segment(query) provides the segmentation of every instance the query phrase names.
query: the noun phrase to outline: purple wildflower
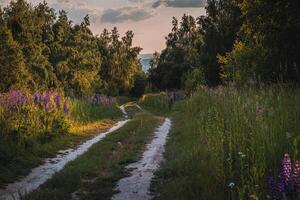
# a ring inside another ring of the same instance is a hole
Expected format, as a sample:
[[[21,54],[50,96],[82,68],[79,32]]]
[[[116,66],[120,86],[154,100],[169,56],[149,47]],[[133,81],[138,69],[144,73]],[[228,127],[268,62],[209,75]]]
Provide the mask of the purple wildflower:
[[[54,101],[56,106],[56,110],[57,108],[59,110],[61,106],[61,97],[59,93],[55,95],[57,96],[54,97]]]
[[[292,170],[292,166],[290,158],[288,154],[285,154],[284,159],[282,160],[280,172],[279,190],[281,192],[283,192],[285,190],[289,183],[291,176]]]
[[[271,199],[274,200],[282,200],[283,196],[283,194],[284,193],[280,192],[280,182],[276,182],[275,178],[273,176],[269,176],[267,182],[268,180],[268,193]]]
[[[268,192],[271,198],[274,199],[276,192],[276,188],[277,190],[276,186],[276,182],[273,176],[269,176],[267,180]]]
[[[43,97],[44,109],[47,113],[48,112],[50,111],[50,107],[51,93],[49,91],[47,91],[45,92],[44,93]]]
[[[300,199],[300,162],[298,161],[295,163],[293,176],[295,191],[296,189],[296,193]]]
[[[29,102],[28,98],[19,91],[17,90],[11,89],[8,94],[7,99],[6,97],[5,107],[9,109],[11,109],[11,108],[19,106]]]
[[[70,117],[69,105],[67,101],[68,100],[65,100],[63,108],[65,114],[69,116],[67,117]]]

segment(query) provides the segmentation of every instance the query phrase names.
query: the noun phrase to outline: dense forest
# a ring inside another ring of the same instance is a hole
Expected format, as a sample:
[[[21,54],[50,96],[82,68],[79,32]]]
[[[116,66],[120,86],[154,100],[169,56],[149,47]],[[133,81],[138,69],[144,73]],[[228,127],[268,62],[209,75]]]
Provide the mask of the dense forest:
[[[66,12],[62,10],[57,13],[44,2],[34,6],[23,0],[12,1],[6,8],[0,8],[0,74],[1,78],[0,85],[0,92],[7,92],[11,87],[19,89],[31,91],[44,90],[62,90],[66,95],[79,97],[99,93],[111,95],[125,94],[129,94],[134,86],[135,78],[141,76],[142,70],[138,58],[141,48],[132,46],[133,32],[129,30],[122,39],[116,27],[112,31],[104,30],[101,35],[94,35],[89,28],[90,22],[87,15],[81,24],[74,24],[68,17]]]
[[[300,79],[300,53],[299,49],[300,45],[300,36],[299,1],[295,0],[286,1],[278,0],[252,1],[253,0],[208,0],[206,8],[206,16],[201,16],[196,19],[185,14],[180,22],[174,17],[172,23],[173,27],[171,32],[166,38],[166,47],[160,54],[156,53],[151,63],[153,68],[150,70],[149,79],[153,87],[161,90],[168,89],[181,89],[191,90],[199,84],[206,84],[209,86],[232,83],[238,85],[265,83],[299,83]]]

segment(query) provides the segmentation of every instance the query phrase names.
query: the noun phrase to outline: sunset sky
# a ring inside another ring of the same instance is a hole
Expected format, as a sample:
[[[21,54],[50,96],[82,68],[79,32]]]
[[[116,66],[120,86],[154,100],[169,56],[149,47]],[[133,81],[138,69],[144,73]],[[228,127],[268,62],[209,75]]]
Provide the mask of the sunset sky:
[[[47,0],[48,4],[57,10],[63,9],[68,11],[70,18],[76,23],[80,22],[86,14],[90,14],[91,28],[94,34],[100,34],[104,28],[112,29],[116,25],[122,35],[128,30],[133,30],[135,34],[134,40],[134,44],[143,48],[142,53],[152,53],[155,51],[159,51],[163,49],[165,45],[165,36],[170,32],[172,15],[179,18],[185,13],[196,17],[205,14],[204,6],[205,6],[204,0],[88,0],[84,1],[80,0]],[[5,6],[10,0],[0,0],[0,5]],[[34,5],[42,0],[26,0]]]

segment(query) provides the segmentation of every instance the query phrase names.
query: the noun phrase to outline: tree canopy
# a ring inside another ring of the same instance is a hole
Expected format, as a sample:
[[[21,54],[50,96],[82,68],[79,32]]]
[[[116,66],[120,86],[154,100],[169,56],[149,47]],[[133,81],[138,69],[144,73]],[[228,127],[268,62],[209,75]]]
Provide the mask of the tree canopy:
[[[0,71],[1,75],[0,86],[0,91],[6,91],[12,87],[25,90],[63,90],[67,95],[74,96],[85,96],[94,93],[104,93],[112,95],[125,94],[129,94],[134,85],[135,76],[142,71],[138,58],[141,48],[132,46],[132,42],[134,35],[132,31],[128,31],[124,37],[121,38],[116,27],[112,31],[104,30],[101,35],[94,35],[89,28],[90,22],[87,15],[80,24],[74,24],[68,17],[67,13],[63,9],[57,13],[44,2],[34,6],[23,0],[12,1],[7,7],[0,9],[0,39],[1,43],[0,56]]]
[[[238,84],[246,84],[250,82],[261,83],[272,83],[281,82],[298,84],[300,80],[299,67],[300,31],[299,14],[300,6],[297,0],[284,1],[282,0],[267,0],[263,1],[243,0],[208,0],[206,8],[206,16],[201,16],[195,19],[192,16],[184,15],[179,23],[175,17],[172,22],[173,26],[170,34],[166,39],[166,47],[160,55],[156,54],[151,62],[152,68],[150,71],[149,80],[153,86],[159,89],[173,89],[183,88],[187,85],[195,85],[191,81],[186,79],[192,74],[199,74],[202,80],[195,80],[196,82],[205,83],[210,86],[214,86],[231,82]],[[186,80],[190,83],[184,84]]]

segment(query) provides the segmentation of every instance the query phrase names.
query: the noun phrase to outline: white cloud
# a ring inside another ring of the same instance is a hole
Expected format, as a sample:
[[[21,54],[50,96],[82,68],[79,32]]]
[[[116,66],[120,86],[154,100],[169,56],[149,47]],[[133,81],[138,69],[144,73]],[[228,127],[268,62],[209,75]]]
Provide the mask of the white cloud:
[[[155,8],[159,7],[160,5],[164,5],[168,7],[176,7],[180,8],[195,7],[204,7],[206,3],[206,0],[159,0],[154,3],[153,3],[152,7]]]
[[[101,22],[106,23],[119,23],[127,21],[140,21],[153,17],[155,14],[156,13],[152,10],[146,8],[132,7],[122,7],[124,8],[112,9],[108,9],[104,11],[102,16],[101,18]]]

